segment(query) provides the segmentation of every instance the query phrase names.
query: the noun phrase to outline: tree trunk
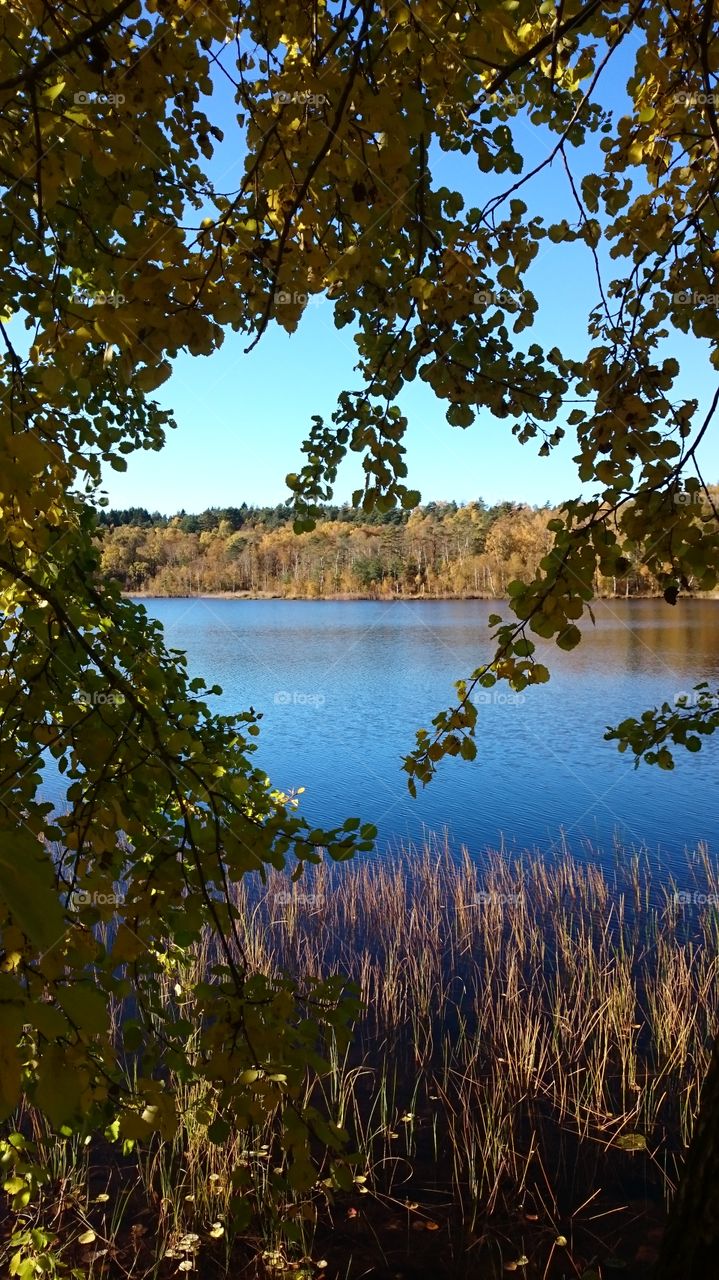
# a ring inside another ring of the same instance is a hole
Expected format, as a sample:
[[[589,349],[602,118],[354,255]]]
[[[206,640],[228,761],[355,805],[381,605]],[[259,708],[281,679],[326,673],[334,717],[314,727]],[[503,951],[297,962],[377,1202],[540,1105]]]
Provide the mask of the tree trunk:
[[[719,1274],[719,1038],[715,1041],[709,1067],[702,1089],[700,1108],[679,1188],[671,1209],[656,1272],[656,1280],[706,1280]]]

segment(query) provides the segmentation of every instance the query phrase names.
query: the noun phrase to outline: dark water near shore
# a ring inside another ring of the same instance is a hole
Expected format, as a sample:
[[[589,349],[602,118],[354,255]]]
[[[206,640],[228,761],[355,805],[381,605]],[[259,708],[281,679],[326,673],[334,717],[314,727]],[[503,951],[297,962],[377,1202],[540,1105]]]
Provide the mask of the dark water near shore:
[[[673,773],[634,764],[603,739],[606,726],[691,689],[699,679],[719,679],[719,601],[686,601],[673,609],[660,601],[607,601],[596,606],[597,623],[571,655],[549,648],[552,681],[518,696],[501,687],[488,693],[480,707],[477,761],[444,761],[434,782],[412,802],[400,760],[413,747],[415,730],[453,700],[453,681],[474,669],[488,652],[486,619],[499,606],[488,602],[413,602],[154,599],[141,602],[164,625],[168,646],[187,650],[190,671],[223,688],[218,704],[226,713],[253,706],[264,714],[256,761],[282,789],[306,787],[301,809],[313,823],[330,825],[356,815],[379,826],[381,853],[433,830],[478,854],[488,847],[533,848],[549,851],[565,842],[579,854],[591,844],[608,859],[616,843],[662,853],[668,862],[702,840],[716,853],[719,823],[719,741],[708,740],[699,755],[677,754]]]

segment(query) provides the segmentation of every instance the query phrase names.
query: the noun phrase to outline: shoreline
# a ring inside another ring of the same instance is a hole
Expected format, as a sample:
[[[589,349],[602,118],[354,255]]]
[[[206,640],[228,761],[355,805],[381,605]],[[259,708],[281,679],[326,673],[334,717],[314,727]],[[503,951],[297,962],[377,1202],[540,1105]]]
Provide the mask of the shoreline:
[[[299,594],[290,595],[271,591],[265,592],[230,591],[179,593],[160,593],[143,590],[122,592],[125,598],[150,599],[221,599],[274,600],[328,602],[374,601],[385,602],[400,602],[409,600],[448,601],[482,600],[499,602],[506,598],[479,593],[470,595],[448,594],[403,594],[399,595],[383,593],[336,593],[319,595]]]
[[[139,589],[120,593],[124,599],[173,599],[177,600],[210,599],[253,600],[280,600],[294,602],[346,602],[369,601],[385,603],[420,602],[450,602],[483,601],[501,604],[510,601],[506,595],[493,595],[486,593],[457,594],[453,593],[418,593],[414,594],[364,593],[334,593],[318,595],[302,594],[287,594],[276,592],[221,591],[211,592],[207,591],[168,593]],[[617,594],[596,596],[591,603],[606,601],[662,601],[662,593],[636,593],[629,595]],[[685,593],[682,600],[719,601],[719,593]]]

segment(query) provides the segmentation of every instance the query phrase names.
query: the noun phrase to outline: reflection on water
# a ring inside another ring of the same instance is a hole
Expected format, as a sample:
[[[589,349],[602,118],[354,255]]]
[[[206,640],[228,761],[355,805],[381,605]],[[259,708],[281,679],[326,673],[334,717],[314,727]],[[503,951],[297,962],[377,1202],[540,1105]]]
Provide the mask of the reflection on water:
[[[306,787],[302,808],[311,821],[328,825],[354,814],[379,825],[382,852],[404,839],[420,840],[424,830],[444,832],[476,853],[491,846],[554,848],[563,840],[579,852],[591,840],[609,855],[615,842],[675,853],[704,839],[713,848],[719,824],[719,742],[709,741],[698,756],[678,756],[674,773],[639,767],[602,739],[606,726],[690,689],[697,681],[718,676],[719,601],[689,601],[672,608],[660,601],[610,601],[596,605],[596,627],[588,630],[579,648],[569,655],[546,646],[552,681],[518,696],[503,688],[488,692],[480,706],[478,760],[447,760],[433,783],[413,802],[407,792],[400,758],[413,746],[415,730],[451,701],[453,680],[472,671],[488,653],[486,619],[498,606],[488,602],[328,602],[202,600],[145,600],[148,611],[164,623],[168,645],[187,650],[190,671],[222,686],[221,710],[238,711],[251,705],[265,713],[257,760],[280,788]]]

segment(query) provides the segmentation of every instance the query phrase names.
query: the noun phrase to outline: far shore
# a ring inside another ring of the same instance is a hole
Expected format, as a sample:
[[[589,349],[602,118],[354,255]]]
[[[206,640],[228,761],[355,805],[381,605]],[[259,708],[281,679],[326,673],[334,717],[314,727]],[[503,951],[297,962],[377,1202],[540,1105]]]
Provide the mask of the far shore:
[[[334,593],[318,595],[297,593],[291,594],[276,592],[222,591],[210,592],[206,591],[165,593],[152,590],[138,589],[122,592],[124,598],[141,599],[176,599],[181,600],[202,599],[271,600],[330,602],[374,601],[383,603],[413,601],[444,602],[458,602],[475,600],[502,603],[508,603],[507,595],[494,595],[487,593],[389,593]],[[605,600],[628,601],[662,600],[662,594],[646,592],[627,595],[620,593],[596,596],[594,602]],[[719,600],[719,593],[685,593],[682,598],[696,600]]]
[[[507,598],[482,593],[471,594],[420,594],[368,593],[337,593],[318,595],[296,593],[291,595],[277,592],[220,591],[216,592],[170,593],[159,593],[155,591],[137,590],[122,593],[129,598],[168,599],[225,599],[270,600],[347,602],[352,601],[377,601],[384,602],[413,600],[451,601],[474,600],[500,601]]]

